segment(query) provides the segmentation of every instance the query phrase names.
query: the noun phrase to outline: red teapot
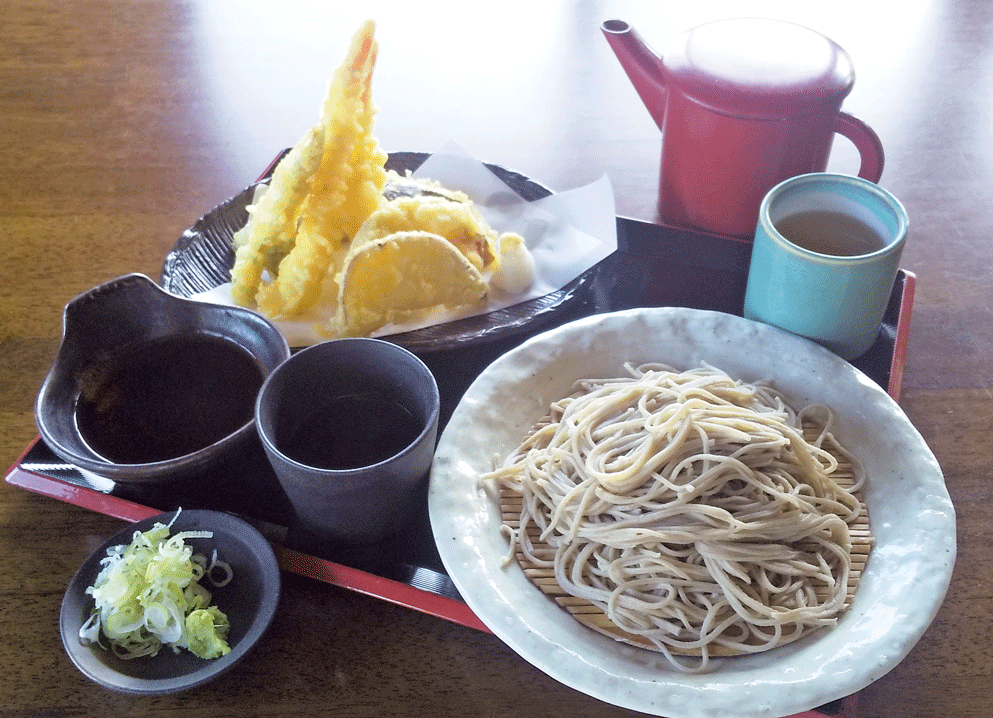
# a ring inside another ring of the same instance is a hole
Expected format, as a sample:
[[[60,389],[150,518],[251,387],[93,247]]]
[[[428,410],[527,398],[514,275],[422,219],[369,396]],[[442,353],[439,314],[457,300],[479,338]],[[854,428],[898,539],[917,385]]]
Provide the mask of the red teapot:
[[[625,21],[608,20],[600,27],[663,135],[659,209],[664,222],[731,236],[753,237],[762,198],[774,185],[791,176],[825,170],[835,132],[850,139],[862,157],[859,176],[878,183],[885,157],[879,137],[867,124],[840,109],[854,84],[854,72],[850,56],[840,46],[820,33],[792,23],[759,18],[741,18],[708,22],[679,35],[660,55],[655,53]]]

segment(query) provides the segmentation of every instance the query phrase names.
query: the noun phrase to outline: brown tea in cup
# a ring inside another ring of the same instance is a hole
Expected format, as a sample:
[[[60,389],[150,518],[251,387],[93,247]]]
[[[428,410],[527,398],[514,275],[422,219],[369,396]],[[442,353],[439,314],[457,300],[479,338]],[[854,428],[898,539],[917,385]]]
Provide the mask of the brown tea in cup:
[[[872,253],[884,247],[886,242],[873,228],[855,216],[829,210],[816,209],[803,211],[781,218],[773,224],[781,235],[794,244],[810,251],[833,256],[858,256]]]

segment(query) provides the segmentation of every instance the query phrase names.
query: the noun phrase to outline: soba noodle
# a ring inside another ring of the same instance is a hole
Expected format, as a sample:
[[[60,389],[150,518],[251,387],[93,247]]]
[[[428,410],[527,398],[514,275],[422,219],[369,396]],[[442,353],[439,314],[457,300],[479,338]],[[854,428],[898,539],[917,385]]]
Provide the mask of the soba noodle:
[[[770,386],[738,382],[710,366],[681,373],[660,363],[626,367],[631,377],[578,381],[576,393],[553,404],[547,422],[539,425],[498,469],[482,478],[522,496],[519,527],[503,526],[512,541],[508,561],[519,551],[533,565],[554,569],[555,579],[564,592],[591,602],[624,632],[644,638],[682,671],[705,670],[709,656],[760,652],[790,641],[818,628],[833,625],[844,608],[851,564],[849,524],[862,512],[859,500],[830,477],[839,464],[826,445],[849,457],[830,436],[830,411],[814,405],[796,413]],[[824,429],[813,443],[804,440],[800,421],[815,416]]]

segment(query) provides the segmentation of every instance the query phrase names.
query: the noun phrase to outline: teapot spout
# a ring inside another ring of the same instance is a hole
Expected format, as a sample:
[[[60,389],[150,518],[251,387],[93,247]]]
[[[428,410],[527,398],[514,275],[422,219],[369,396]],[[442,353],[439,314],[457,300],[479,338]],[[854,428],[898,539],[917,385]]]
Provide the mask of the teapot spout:
[[[620,20],[607,20],[601,24],[601,29],[643,102],[656,123],[661,128],[665,111],[666,87],[662,70],[662,58],[651,49],[628,23]]]

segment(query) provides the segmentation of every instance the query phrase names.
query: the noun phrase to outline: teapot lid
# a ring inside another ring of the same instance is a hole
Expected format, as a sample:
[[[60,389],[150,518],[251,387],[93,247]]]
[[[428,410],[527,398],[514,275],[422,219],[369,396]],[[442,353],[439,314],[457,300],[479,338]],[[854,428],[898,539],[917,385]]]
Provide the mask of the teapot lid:
[[[696,101],[718,112],[757,119],[774,119],[805,114],[827,107],[839,106],[854,84],[854,71],[850,57],[844,49],[820,33],[789,22],[759,18],[741,18],[715,21],[701,25],[679,36],[663,53],[662,66],[669,83]]]

